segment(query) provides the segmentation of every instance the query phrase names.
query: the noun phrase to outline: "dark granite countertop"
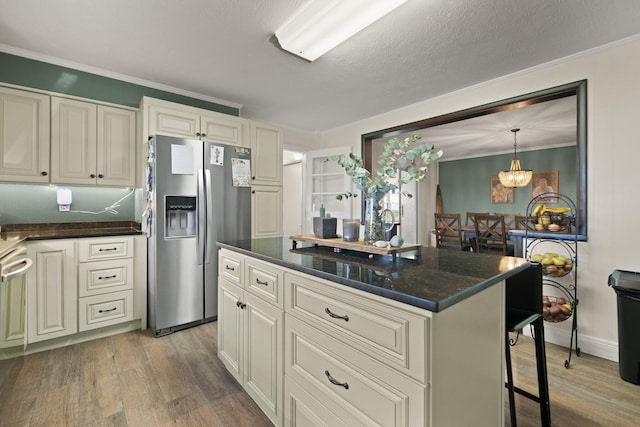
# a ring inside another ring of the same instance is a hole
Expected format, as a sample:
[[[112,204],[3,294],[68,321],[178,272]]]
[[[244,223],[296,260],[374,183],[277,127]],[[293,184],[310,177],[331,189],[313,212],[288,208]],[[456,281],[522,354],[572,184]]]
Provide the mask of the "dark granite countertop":
[[[3,224],[0,236],[0,241],[27,240],[38,240],[68,238],[97,237],[119,235],[132,235],[141,234],[140,224],[132,221],[103,221],[101,222],[50,223],[34,224]]]
[[[419,258],[410,252],[398,255],[395,263],[390,255],[374,255],[372,259],[366,254],[351,252],[334,253],[332,249],[319,247],[299,241],[296,249],[292,249],[292,241],[287,237],[218,242],[218,246],[285,267],[408,304],[434,312],[438,312],[530,267],[526,259],[422,247]]]

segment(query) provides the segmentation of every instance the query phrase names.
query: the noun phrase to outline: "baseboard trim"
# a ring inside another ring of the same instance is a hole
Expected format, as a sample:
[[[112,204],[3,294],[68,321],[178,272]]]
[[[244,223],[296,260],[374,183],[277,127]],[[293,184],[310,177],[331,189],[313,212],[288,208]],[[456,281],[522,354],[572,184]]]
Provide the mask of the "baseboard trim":
[[[578,331],[578,346],[581,352],[612,361],[619,362],[618,342],[609,341],[583,334]],[[556,328],[545,326],[545,341],[554,344],[569,348],[571,336],[571,330],[563,330]],[[525,336],[532,336],[528,327],[523,330]]]

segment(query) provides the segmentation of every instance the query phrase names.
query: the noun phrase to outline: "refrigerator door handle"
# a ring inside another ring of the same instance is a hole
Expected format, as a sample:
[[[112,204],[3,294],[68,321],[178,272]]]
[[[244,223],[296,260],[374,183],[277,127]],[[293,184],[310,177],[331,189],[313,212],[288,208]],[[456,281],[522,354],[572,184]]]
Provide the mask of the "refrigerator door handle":
[[[205,220],[206,211],[203,203],[206,199],[204,181],[204,174],[203,169],[199,169],[197,179],[198,214],[197,237],[197,264],[202,265],[204,260],[205,244],[206,233]]]
[[[207,169],[204,171],[205,175],[206,209],[206,222],[207,226],[206,231],[205,258],[205,263],[210,263],[211,259],[211,254],[214,243],[210,240],[213,233],[213,205],[211,188],[211,175],[210,170]]]

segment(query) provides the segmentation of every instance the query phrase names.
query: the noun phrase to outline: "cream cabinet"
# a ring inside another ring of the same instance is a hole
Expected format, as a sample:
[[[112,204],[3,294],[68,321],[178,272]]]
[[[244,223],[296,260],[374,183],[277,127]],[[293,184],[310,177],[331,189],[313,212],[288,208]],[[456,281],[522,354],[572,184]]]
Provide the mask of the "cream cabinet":
[[[218,355],[229,371],[276,426],[282,425],[283,415],[283,340],[283,328],[284,316],[281,297],[278,304],[278,294],[282,292],[282,272],[270,266],[251,259],[247,263],[242,256],[221,250],[219,266]],[[241,281],[235,281],[233,272],[237,265],[242,268]]]
[[[53,348],[71,343],[146,327],[146,236],[137,235],[27,241],[27,255],[34,263],[26,276],[26,293],[27,345],[37,344],[33,348]],[[19,299],[19,295],[14,295],[13,300]]]
[[[50,99],[48,95],[5,87],[0,87],[0,151],[0,181],[9,181],[31,183],[49,183],[50,145]]]
[[[134,241],[132,237],[107,237],[98,239],[83,239],[78,241],[79,253],[78,278],[79,290],[78,311],[80,332],[125,322],[133,319],[134,247]]]
[[[62,239],[58,240],[47,240],[27,244],[28,256],[34,263],[27,275],[27,343],[33,343],[74,334],[77,332],[77,267],[75,254],[76,246],[75,240]]]
[[[324,407],[343,423],[350,426],[399,426],[426,425],[428,389],[425,384],[428,359],[425,353],[430,337],[430,317],[405,311],[364,294],[354,294],[305,275],[286,272],[285,277],[286,298],[285,343],[285,373],[288,390],[300,386],[315,397],[289,396],[285,391],[285,413],[290,416],[296,410],[291,405],[297,402],[310,407]],[[284,425],[297,425],[294,419],[288,419]]]
[[[283,156],[283,142],[282,129],[267,124],[256,122],[251,122],[251,135],[252,163],[251,167],[252,171],[252,185],[263,185],[282,186]]]
[[[274,186],[262,186],[252,185],[252,206],[251,204],[252,213],[251,217],[252,223],[252,237],[254,238],[282,236],[283,194],[283,188]]]
[[[504,421],[504,310],[487,310],[486,307],[502,307],[504,303],[504,282],[500,282],[439,312],[432,312],[270,263],[226,249],[220,249],[220,283],[218,356],[265,412],[269,413],[260,402],[276,368],[269,368],[274,356],[284,358],[283,418],[271,418],[276,426],[442,426],[455,425],[502,426]],[[247,381],[247,375],[262,379],[261,393],[251,394]],[[283,330],[276,326],[282,312],[284,316]],[[281,343],[275,338],[280,332],[285,337]],[[279,304],[280,290],[284,301]],[[464,401],[464,411],[459,410]]]
[[[136,118],[135,111],[102,105],[71,99],[52,97],[51,154],[52,182],[57,183],[114,186],[135,186],[136,132]]]
[[[244,119],[233,116],[151,98],[143,97],[141,107],[145,114],[146,128],[145,137],[152,136],[158,134],[185,138],[198,139],[206,141],[249,147],[249,135],[245,135]]]
[[[24,343],[26,299],[26,275],[22,275],[12,281],[0,283],[0,348],[6,348],[18,346],[22,346]]]

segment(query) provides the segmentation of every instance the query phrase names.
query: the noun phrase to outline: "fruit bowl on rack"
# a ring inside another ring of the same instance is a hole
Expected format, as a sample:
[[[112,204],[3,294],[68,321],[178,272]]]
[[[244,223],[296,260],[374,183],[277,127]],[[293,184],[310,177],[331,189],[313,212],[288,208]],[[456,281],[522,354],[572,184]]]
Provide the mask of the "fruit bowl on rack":
[[[561,277],[570,273],[573,269],[573,261],[570,259],[553,252],[546,252],[543,254],[535,254],[530,257],[529,262],[538,263],[542,265],[543,274],[547,276]]]
[[[571,225],[573,221],[573,217],[564,213],[555,213],[543,212],[545,213],[530,217],[530,221],[533,229],[534,227],[536,231],[542,231],[562,233],[569,233],[571,230]]]
[[[543,300],[542,315],[544,320],[552,322],[561,322],[567,320],[573,313],[573,306],[570,301],[562,297],[550,296],[543,296]]]

